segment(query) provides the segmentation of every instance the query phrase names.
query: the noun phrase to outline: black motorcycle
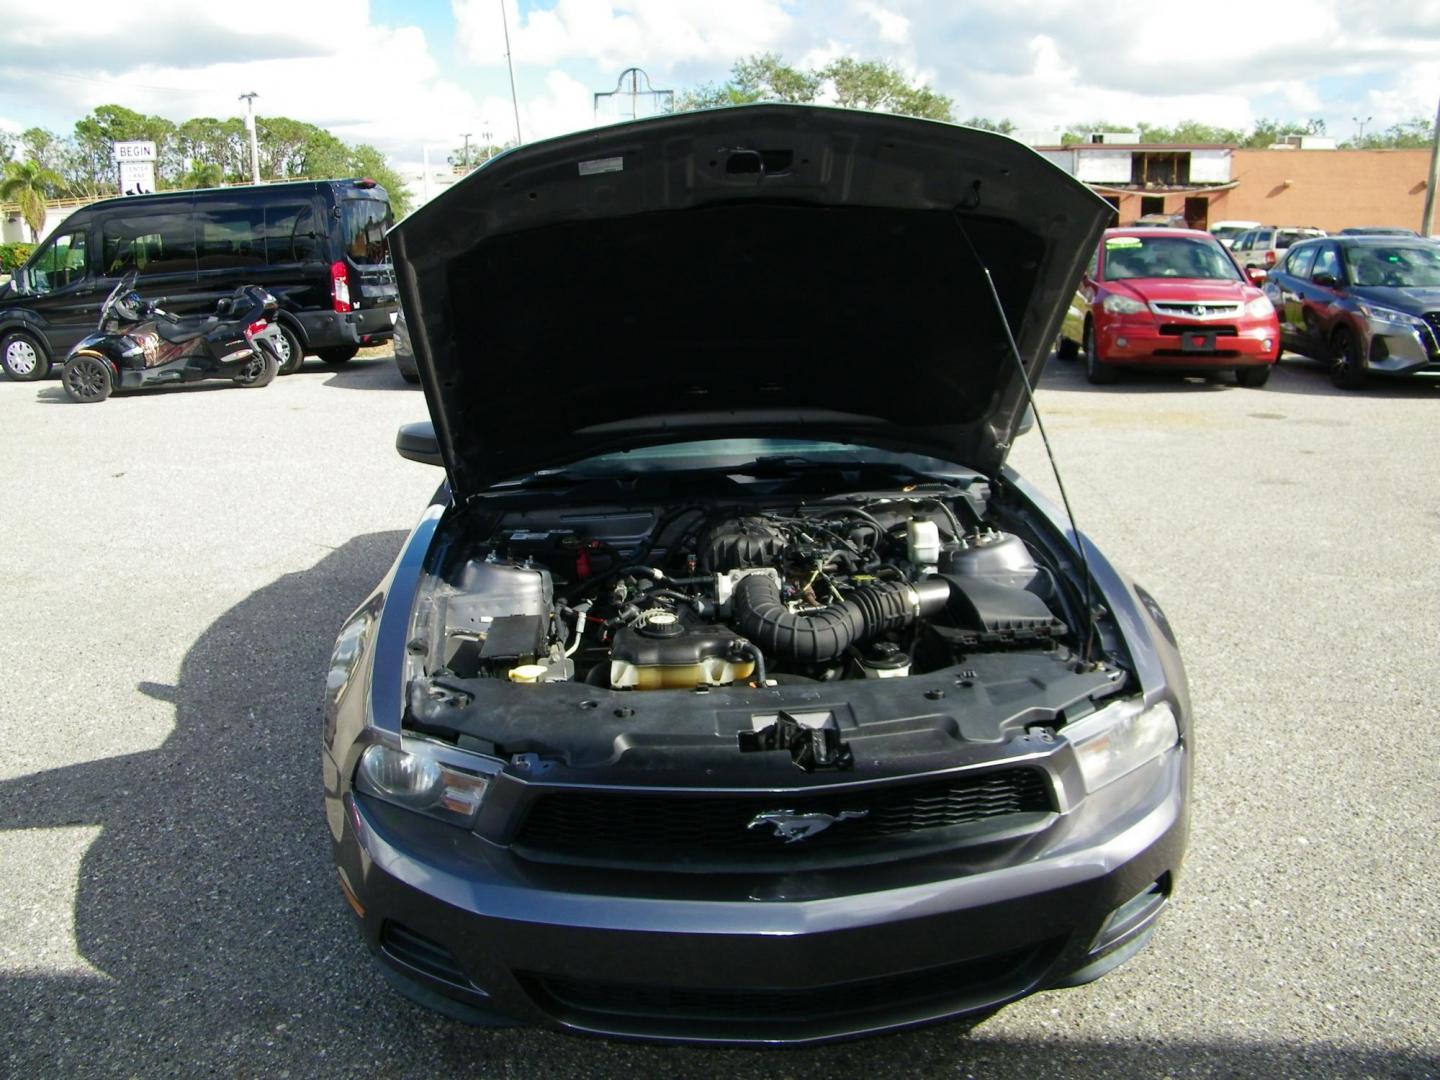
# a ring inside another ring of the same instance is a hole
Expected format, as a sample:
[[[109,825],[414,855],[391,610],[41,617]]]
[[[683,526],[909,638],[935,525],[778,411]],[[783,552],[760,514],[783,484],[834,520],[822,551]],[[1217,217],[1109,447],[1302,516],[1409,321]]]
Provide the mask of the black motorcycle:
[[[242,386],[261,387],[273,381],[281,358],[276,343],[280,331],[273,319],[278,305],[273,295],[257,285],[240,286],[232,295],[219,300],[213,315],[180,318],[159,307],[164,298],[146,302],[134,289],[135,271],[122,277],[101,308],[97,332],[81,340],[68,355],[61,374],[66,393],[77,403],[104,401],[116,389],[227,378]]]

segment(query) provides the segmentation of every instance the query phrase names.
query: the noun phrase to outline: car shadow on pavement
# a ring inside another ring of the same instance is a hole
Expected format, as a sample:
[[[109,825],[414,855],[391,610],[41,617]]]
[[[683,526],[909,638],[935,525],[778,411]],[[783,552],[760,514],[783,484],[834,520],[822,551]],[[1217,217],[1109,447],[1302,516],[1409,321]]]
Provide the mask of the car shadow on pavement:
[[[1437,1064],[1417,1053],[1270,1043],[1003,1039],[952,1024],[856,1043],[783,1053],[636,1046],[520,1029],[489,1031],[461,1026],[403,1001],[381,981],[342,899],[331,860],[320,794],[321,689],[333,636],[343,619],[382,577],[404,539],[400,531],[356,537],[305,570],[283,576],[224,612],[188,649],[175,686],[146,682],[141,691],[174,704],[175,730],[156,750],[88,762],[0,782],[0,830],[96,826],[101,830],[81,861],[73,912],[76,950],[94,973],[48,974],[39,969],[0,974],[0,1073],[7,1075],[625,1076],[746,1075],[795,1077],[969,1071],[988,1076],[1192,1074],[1208,1061],[1216,1075],[1420,1075]]]
[[[1249,388],[1237,386],[1231,371],[1201,374],[1135,369],[1123,370],[1117,382],[1101,386],[1090,384],[1086,378],[1083,357],[1077,361],[1062,361],[1052,354],[1036,386],[1048,391],[1129,394],[1228,391],[1258,395],[1281,393],[1344,397],[1425,398],[1440,394],[1440,378],[1391,378],[1373,375],[1360,390],[1342,390],[1331,384],[1324,364],[1287,352],[1263,388]]]
[[[331,369],[332,375],[322,384],[327,387],[346,389],[418,391],[419,386],[406,383],[399,373],[392,353],[381,356],[354,360],[339,369]]]

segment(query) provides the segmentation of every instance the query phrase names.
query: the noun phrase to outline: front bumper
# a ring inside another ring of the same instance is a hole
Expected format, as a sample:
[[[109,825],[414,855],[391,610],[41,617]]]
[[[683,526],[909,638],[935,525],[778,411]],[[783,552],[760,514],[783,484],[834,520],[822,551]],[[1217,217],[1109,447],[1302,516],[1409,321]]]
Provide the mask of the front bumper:
[[[399,311],[398,304],[388,304],[350,312],[314,311],[301,312],[296,315],[306,334],[306,347],[310,349],[353,346],[368,346],[388,340],[395,334],[392,313]]]
[[[1377,320],[1366,320],[1363,329],[1366,341],[1367,369],[1375,373],[1395,375],[1440,375],[1440,328],[1413,329]]]
[[[1217,332],[1217,324],[1210,322],[1167,319],[1163,322],[1106,320],[1096,327],[1098,342],[1106,364],[1198,369],[1261,366],[1275,362],[1280,352],[1280,336],[1277,324],[1253,321],[1230,325],[1238,333]],[[1187,347],[1187,339],[1195,335],[1206,336],[1206,346],[1201,348]]]
[[[391,968],[448,998],[525,1022],[612,1036],[713,1043],[808,1043],[862,1035],[990,1010],[1036,990],[1089,980],[1133,953],[1146,938],[1179,870],[1187,833],[1188,755],[1179,746],[1061,813],[1044,832],[1004,851],[953,853],[946,874],[894,888],[847,885],[817,900],[750,899],[742,889],[707,890],[706,883],[669,896],[647,891],[633,876],[613,874],[605,887],[567,887],[483,838],[350,793],[326,755],[327,800],[340,876],[362,910],[361,929],[370,948]],[[784,896],[772,878],[755,892]]]

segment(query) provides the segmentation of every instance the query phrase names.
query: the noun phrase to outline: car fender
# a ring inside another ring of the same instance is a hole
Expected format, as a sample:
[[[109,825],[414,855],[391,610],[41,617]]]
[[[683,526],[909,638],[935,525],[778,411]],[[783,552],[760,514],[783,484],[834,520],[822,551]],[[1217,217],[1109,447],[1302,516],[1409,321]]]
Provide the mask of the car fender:
[[[282,324],[293,333],[301,344],[302,349],[309,349],[309,343],[308,334],[303,325],[295,316],[285,309],[281,308],[274,317],[274,321]]]
[[[14,330],[23,331],[37,340],[49,358],[54,359],[55,350],[43,328],[29,312],[13,310],[0,310],[0,338]]]

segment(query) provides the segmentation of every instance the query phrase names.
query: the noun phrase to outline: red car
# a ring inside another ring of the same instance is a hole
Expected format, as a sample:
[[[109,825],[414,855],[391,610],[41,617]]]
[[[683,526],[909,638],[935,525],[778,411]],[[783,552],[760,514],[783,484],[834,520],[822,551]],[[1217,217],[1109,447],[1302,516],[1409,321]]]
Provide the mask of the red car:
[[[1279,321],[1272,303],[1238,266],[1220,243],[1204,231],[1163,228],[1119,228],[1106,231],[1065,320],[1057,353],[1063,359],[1075,359],[1083,347],[1089,382],[1114,383],[1122,366],[1190,370],[1233,369],[1240,386],[1264,386],[1280,353]]]

